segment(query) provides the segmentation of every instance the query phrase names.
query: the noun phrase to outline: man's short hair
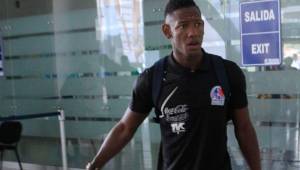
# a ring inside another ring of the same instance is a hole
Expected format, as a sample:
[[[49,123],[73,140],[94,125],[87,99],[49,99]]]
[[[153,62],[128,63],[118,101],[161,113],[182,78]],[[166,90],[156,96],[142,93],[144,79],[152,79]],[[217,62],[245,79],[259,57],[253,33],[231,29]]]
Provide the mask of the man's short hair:
[[[195,7],[200,11],[199,7],[197,5],[194,1],[195,0],[169,0],[167,4],[166,5],[164,13],[164,15],[165,19],[168,14],[172,14],[175,11],[182,8]]]

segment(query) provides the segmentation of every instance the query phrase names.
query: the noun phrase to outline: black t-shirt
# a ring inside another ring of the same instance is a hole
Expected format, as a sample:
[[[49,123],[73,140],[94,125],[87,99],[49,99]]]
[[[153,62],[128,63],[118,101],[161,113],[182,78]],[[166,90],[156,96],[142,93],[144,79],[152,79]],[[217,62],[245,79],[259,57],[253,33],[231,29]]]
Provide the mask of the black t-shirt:
[[[204,52],[203,59],[198,70],[192,71],[179,65],[175,60],[171,54],[168,58],[167,70],[156,109],[159,112],[163,151],[163,170],[224,170],[231,169],[230,162],[227,150],[227,129],[226,131],[227,120],[226,111],[224,105],[225,96],[219,83],[209,54]],[[143,114],[148,114],[154,106],[152,99],[152,80],[153,66],[143,72],[138,78],[134,88],[130,105],[131,110]],[[240,68],[235,63],[223,59],[228,78],[231,92],[230,102],[228,106],[230,110],[246,107],[247,102],[245,78]]]

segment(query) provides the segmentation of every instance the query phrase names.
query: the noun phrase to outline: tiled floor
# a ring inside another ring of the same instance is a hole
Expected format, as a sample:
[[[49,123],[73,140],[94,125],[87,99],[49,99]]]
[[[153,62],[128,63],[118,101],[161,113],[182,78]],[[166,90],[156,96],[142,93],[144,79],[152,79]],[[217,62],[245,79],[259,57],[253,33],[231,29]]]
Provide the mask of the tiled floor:
[[[47,139],[27,137],[23,137],[22,141],[20,144],[19,149],[24,167],[25,170],[58,170],[61,165],[61,156],[59,140],[48,138]],[[133,140],[124,150],[108,163],[104,170],[126,170],[130,169],[135,170],[154,170],[156,166],[157,157],[156,159],[158,144],[151,144],[151,152],[144,152],[143,147],[141,143]],[[287,150],[264,148],[261,151],[263,170],[299,170],[300,168],[299,152]],[[68,166],[76,170],[83,169],[86,163],[96,152],[101,142],[94,140],[72,139],[67,141]],[[233,147],[229,149],[232,161],[233,170],[247,170],[247,167],[240,153],[237,148]],[[9,160],[3,163],[3,170],[13,170],[18,169],[17,164],[10,162],[15,160],[14,154],[7,152],[5,155],[5,160]],[[146,156],[151,158],[145,159]],[[40,166],[42,165],[48,165],[46,166]]]
[[[63,170],[63,168],[62,167],[50,166],[39,165],[26,163],[23,163],[22,166],[23,170]],[[4,161],[2,167],[3,165],[2,169],[5,170],[20,170],[20,169],[17,163],[15,162],[8,161]],[[75,168],[70,168],[67,170],[81,170],[83,169]]]

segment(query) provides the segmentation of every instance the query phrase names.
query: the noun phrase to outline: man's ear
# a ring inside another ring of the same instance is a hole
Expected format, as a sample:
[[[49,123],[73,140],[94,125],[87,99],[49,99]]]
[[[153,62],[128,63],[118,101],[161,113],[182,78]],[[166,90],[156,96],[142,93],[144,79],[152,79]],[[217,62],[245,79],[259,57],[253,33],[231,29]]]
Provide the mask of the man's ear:
[[[162,26],[162,31],[166,38],[168,39],[172,38],[172,34],[171,30],[170,25],[164,23]]]

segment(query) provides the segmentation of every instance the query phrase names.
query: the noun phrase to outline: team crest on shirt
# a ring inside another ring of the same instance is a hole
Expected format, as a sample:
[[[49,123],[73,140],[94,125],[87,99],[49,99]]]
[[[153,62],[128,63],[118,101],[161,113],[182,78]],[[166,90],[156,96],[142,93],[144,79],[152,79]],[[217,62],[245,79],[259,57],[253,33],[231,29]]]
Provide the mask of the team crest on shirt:
[[[225,97],[224,92],[221,86],[214,86],[211,91],[210,93],[211,101],[211,105],[222,106],[224,106],[225,101]]]

